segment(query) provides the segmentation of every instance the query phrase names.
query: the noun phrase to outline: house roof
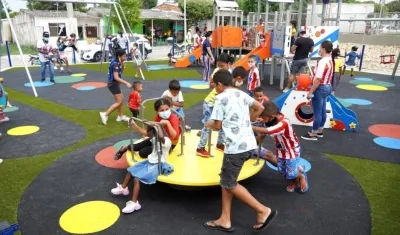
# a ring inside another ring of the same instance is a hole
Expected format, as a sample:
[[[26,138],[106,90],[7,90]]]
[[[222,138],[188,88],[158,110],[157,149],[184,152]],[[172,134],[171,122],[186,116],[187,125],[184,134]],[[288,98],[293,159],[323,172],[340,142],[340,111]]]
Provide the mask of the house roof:
[[[235,1],[229,1],[215,0],[215,3],[218,7],[223,8],[239,8],[239,6],[237,2]]]
[[[68,11],[54,11],[36,10],[32,11],[32,10],[21,9],[20,12],[23,12],[34,17],[47,17],[52,18],[52,17],[56,18],[59,17],[66,18],[68,17],[67,12]],[[74,11],[74,17],[77,18],[88,18],[97,19],[100,17],[89,15],[85,13],[77,11]]]
[[[152,19],[165,20],[179,21],[183,21],[183,13],[172,10],[168,10],[160,9],[156,8],[150,9],[140,9],[140,19],[148,20]],[[100,16],[109,15],[109,9],[103,8],[91,8],[90,7],[89,12],[95,12]]]
[[[178,4],[179,3],[171,3],[165,2],[153,8],[154,9],[158,9],[164,11],[173,11],[177,12],[182,13],[182,12]]]

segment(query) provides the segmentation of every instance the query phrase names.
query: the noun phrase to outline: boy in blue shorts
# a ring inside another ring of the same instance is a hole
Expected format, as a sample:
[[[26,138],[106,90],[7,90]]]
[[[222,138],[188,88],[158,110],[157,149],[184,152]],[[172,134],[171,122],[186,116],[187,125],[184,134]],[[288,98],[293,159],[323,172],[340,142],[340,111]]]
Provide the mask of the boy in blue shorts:
[[[280,113],[278,108],[275,103],[269,101],[263,104],[264,109],[260,116],[265,124],[264,127],[259,127],[253,126],[253,131],[266,135],[269,135],[275,139],[276,153],[277,157],[275,160],[278,167],[279,173],[285,176],[285,178],[289,180],[289,185],[285,188],[289,192],[294,192],[297,187],[300,186],[300,192],[305,193],[309,188],[308,182],[304,167],[299,165],[300,145],[297,137],[290,122],[284,115]]]

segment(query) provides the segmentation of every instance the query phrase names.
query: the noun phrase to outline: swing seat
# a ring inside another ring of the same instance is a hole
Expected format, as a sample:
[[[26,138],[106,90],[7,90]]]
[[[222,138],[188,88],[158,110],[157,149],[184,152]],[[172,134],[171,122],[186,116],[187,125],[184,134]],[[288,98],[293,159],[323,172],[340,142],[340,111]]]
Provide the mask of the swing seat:
[[[380,58],[381,59],[380,63],[383,64],[389,64],[394,63],[394,56],[396,56],[392,54],[390,55],[381,55]]]

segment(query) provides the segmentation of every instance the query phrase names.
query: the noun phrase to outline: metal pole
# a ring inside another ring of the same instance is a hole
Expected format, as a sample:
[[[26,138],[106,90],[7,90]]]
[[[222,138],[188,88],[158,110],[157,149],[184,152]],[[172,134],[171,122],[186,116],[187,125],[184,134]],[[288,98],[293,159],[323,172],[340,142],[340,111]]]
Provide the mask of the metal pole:
[[[258,22],[261,18],[260,16],[261,12],[261,0],[258,0],[257,7],[257,15],[256,16]]]
[[[243,27],[243,22],[244,14],[242,10],[240,14],[240,19],[239,26],[242,27]]]
[[[316,2],[316,0],[312,0],[311,16],[310,19],[311,19],[310,22],[310,26],[314,26],[314,22],[313,18],[314,20],[314,16],[316,5],[317,0]]]
[[[114,6],[118,19],[123,30],[126,35],[127,33],[127,32],[121,17],[120,15],[117,7],[116,4],[111,4]]]
[[[220,23],[220,12],[218,7],[216,8],[217,10],[217,24],[216,28],[219,27]]]
[[[362,45],[361,58],[360,57],[359,71],[363,70],[362,69],[363,57],[364,57],[365,45]]]
[[[155,34],[154,25],[154,21],[152,18],[151,23],[151,28],[152,26],[151,32],[152,40],[151,38],[152,42],[152,47],[154,47],[154,38]]]
[[[235,8],[235,27],[239,26],[238,25],[238,8]]]
[[[184,41],[185,43],[187,39],[186,35],[187,37],[186,33],[187,35],[187,23],[186,8],[186,0],[184,0]]]
[[[339,26],[340,22],[341,9],[343,1],[344,0],[338,0],[337,14],[336,19],[336,26]]]
[[[8,58],[9,66],[10,67],[12,67],[12,62],[10,54],[9,44],[7,40],[5,44]]]
[[[325,25],[326,11],[326,4],[323,4],[322,6],[321,21],[321,25],[323,26]]]
[[[269,14],[269,5],[268,0],[266,0],[265,16],[264,31],[265,32],[267,32],[268,28]]]
[[[5,8],[4,11],[6,14],[7,19],[9,23],[12,34],[14,37],[15,42],[19,51],[20,56],[25,68],[27,75],[32,87],[33,92],[36,98],[38,95],[32,79],[31,75],[27,66],[26,62],[23,57],[23,53],[19,43],[17,35],[16,35],[14,27],[11,20],[7,9]],[[5,0],[1,0],[1,4],[4,6],[5,6],[4,1]]]
[[[233,26],[232,21],[233,12],[233,8],[230,8],[230,21],[229,25]]]
[[[301,26],[302,24],[301,20],[302,22],[303,8],[303,0],[299,0],[299,6],[297,18],[297,32],[300,32]]]
[[[110,12],[108,18],[107,29],[105,37],[103,46],[102,51],[103,51],[101,60],[100,65],[100,71],[102,71],[102,67],[104,59],[104,56],[108,56],[110,55],[105,55],[105,49],[106,43],[110,28],[111,23],[111,19],[112,9],[113,7],[110,3]],[[108,48],[107,48],[108,50],[110,49]]]
[[[400,50],[397,58],[397,60],[393,69],[392,76],[392,78],[393,80],[396,74],[396,72],[398,68],[400,61]]]
[[[279,17],[278,22],[279,24],[283,23],[284,6],[284,3],[280,3],[279,6]]]

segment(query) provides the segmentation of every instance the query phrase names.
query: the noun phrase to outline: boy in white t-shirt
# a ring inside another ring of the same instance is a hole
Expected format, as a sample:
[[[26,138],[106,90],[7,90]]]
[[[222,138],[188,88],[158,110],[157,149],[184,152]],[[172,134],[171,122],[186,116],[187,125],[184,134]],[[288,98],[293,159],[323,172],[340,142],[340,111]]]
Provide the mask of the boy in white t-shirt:
[[[54,78],[54,67],[53,63],[49,61],[50,56],[49,55],[52,50],[55,46],[52,46],[49,42],[49,36],[50,36],[48,32],[43,32],[42,39],[39,39],[37,43],[37,49],[39,53],[39,59],[41,66],[41,82],[44,82],[46,77],[45,78],[46,72],[46,66],[50,67],[49,68],[50,76],[50,82],[55,83]]]
[[[221,215],[218,219],[204,223],[204,227],[214,230],[219,230],[227,232],[235,231],[231,224],[231,219],[230,214],[233,195],[234,196],[250,206],[256,213],[256,223],[253,227],[254,230],[259,231],[265,229],[277,215],[277,211],[274,211],[257,201],[243,186],[238,183],[238,178],[241,170],[246,161],[251,157],[252,150],[257,148],[257,144],[253,132],[251,125],[251,120],[254,120],[260,115],[264,108],[261,104],[244,92],[236,88],[232,88],[232,76],[230,72],[226,70],[219,70],[214,76],[213,80],[216,86],[215,88],[218,94],[216,97],[214,107],[210,119],[206,122],[205,127],[215,130],[223,130],[226,138],[224,154],[220,176],[220,183],[222,190],[222,211]],[[250,108],[254,111],[250,114]]]
[[[169,84],[169,89],[165,91],[162,95],[162,97],[168,99],[171,103],[172,104],[171,108],[178,112],[180,116],[184,118],[185,117],[183,108],[184,104],[183,94],[182,93],[180,84],[178,80],[171,80]],[[191,127],[187,125],[185,125],[185,127],[186,131],[190,131]]]

